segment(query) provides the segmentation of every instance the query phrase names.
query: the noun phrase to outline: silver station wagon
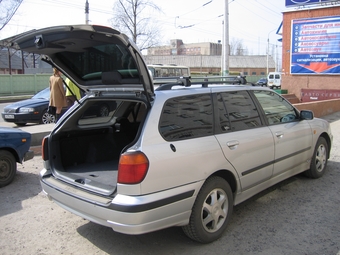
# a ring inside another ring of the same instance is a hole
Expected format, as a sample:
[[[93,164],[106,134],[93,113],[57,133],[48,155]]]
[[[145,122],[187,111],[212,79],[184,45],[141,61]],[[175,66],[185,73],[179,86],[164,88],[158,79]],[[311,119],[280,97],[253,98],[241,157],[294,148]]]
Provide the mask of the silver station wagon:
[[[29,32],[1,41],[23,51],[41,55],[45,61],[58,68],[79,87],[86,92],[85,96],[64,114],[47,137],[43,141],[43,152],[44,168],[39,175],[43,190],[51,200],[67,210],[93,222],[109,227],[118,232],[128,234],[141,234],[173,226],[181,226],[188,237],[202,243],[211,242],[219,238],[227,227],[234,206],[276,183],[302,172],[314,179],[321,177],[325,172],[333,139],[329,123],[314,117],[311,111],[299,111],[278,94],[267,88],[239,85],[227,85],[210,81],[193,82],[187,76],[174,83],[162,85],[155,89],[142,55],[132,41],[120,32],[108,27],[85,25],[52,27]],[[96,114],[95,109],[106,104],[110,110],[105,116]]]

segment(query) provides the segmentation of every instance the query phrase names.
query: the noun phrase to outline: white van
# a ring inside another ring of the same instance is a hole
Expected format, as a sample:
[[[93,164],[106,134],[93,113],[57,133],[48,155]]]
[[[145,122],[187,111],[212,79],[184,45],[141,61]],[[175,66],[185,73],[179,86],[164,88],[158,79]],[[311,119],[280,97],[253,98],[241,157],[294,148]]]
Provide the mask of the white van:
[[[281,78],[282,74],[279,72],[270,72],[268,75],[268,81],[267,86],[271,88],[272,89],[280,89],[281,87]]]

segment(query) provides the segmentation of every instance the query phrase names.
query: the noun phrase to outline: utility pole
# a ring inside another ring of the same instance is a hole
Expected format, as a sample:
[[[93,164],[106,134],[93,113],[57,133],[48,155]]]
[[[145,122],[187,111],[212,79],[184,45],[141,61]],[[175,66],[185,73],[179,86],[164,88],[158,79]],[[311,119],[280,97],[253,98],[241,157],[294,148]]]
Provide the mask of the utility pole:
[[[224,41],[223,48],[223,71],[222,75],[228,75],[229,73],[229,23],[228,4],[228,0],[225,0],[224,22],[224,38],[223,43]]]
[[[86,0],[85,7],[85,24],[89,24],[89,5],[88,0]]]

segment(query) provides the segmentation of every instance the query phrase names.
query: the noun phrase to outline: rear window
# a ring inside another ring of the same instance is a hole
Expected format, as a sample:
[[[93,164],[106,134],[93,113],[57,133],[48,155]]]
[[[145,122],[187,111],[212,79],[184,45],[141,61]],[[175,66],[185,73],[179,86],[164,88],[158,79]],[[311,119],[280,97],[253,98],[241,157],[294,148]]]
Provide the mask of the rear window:
[[[139,76],[134,59],[131,55],[127,48],[121,45],[113,44],[106,44],[104,45],[99,45],[87,48],[81,51],[77,52],[70,52],[66,51],[57,53],[59,59],[66,65],[74,72],[75,72],[76,76],[83,80],[95,80],[101,78],[103,72],[107,73],[118,72],[122,78],[135,78]]]

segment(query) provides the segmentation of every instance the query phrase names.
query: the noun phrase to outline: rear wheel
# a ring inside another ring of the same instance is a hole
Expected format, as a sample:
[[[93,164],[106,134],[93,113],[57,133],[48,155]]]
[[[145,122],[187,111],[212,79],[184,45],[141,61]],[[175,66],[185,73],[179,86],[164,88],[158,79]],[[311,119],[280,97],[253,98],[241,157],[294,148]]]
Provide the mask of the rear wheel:
[[[199,193],[194,204],[188,225],[183,227],[183,231],[189,238],[202,243],[208,243],[217,240],[223,233],[226,228],[233,210],[233,198],[231,189],[227,181],[220,177],[215,176],[206,180]]]
[[[4,150],[0,150],[0,187],[1,187],[5,186],[12,182],[15,176],[17,168],[16,162],[14,156],[9,152]]]
[[[47,110],[45,110],[42,115],[40,122],[40,124],[48,124],[55,123],[55,116],[51,114],[48,113]]]
[[[325,138],[321,137],[320,137],[317,142],[312,158],[311,162],[310,169],[305,172],[305,173],[308,177],[315,178],[320,178],[324,173],[325,172],[328,160],[329,150],[327,142]]]

